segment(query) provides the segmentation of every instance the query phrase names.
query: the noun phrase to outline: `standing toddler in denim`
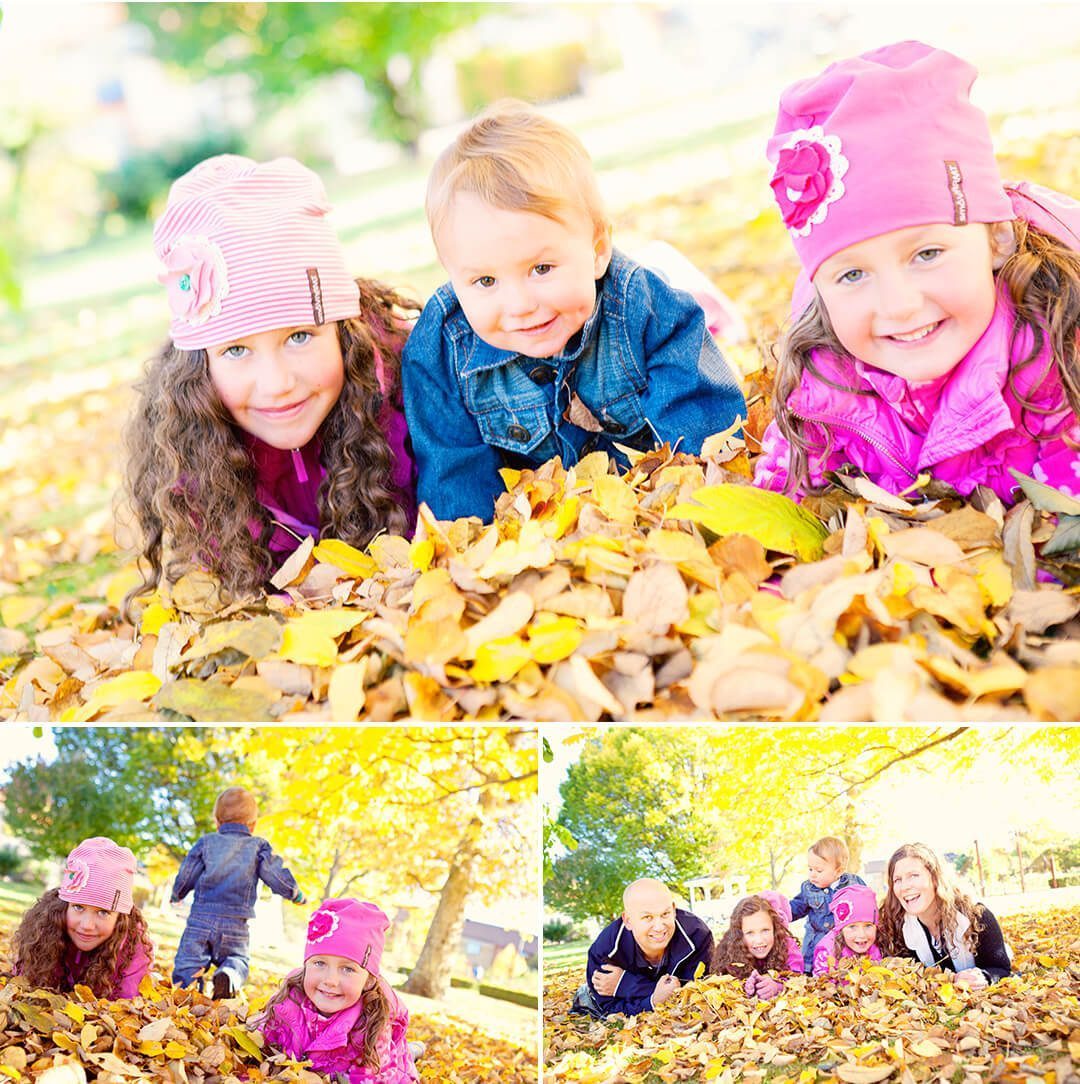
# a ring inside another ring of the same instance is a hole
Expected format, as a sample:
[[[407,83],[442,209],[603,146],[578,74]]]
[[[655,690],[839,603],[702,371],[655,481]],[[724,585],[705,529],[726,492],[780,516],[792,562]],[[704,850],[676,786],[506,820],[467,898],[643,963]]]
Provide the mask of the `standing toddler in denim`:
[[[425,209],[438,255],[451,280],[430,298],[402,353],[404,403],[419,474],[418,494],[440,520],[472,515],[489,521],[502,488],[500,467],[534,467],[557,455],[567,467],[597,449],[628,465],[617,444],[643,450],[665,441],[697,454],[705,437],[731,426],[746,410],[742,392],[709,332],[702,308],[694,298],[612,248],[611,227],[587,151],[572,132],[517,101],[494,105],[463,132],[437,160],[428,183]]]
[[[171,903],[176,904],[194,888],[194,902],[176,953],[172,980],[175,985],[188,986],[214,963],[213,995],[216,999],[234,996],[246,979],[249,971],[248,922],[252,918],[260,880],[274,892],[299,905],[306,901],[293,876],[265,839],[251,835],[259,814],[254,796],[243,787],[233,786],[220,793],[214,809],[218,832],[203,836],[187,854],[174,880]]]
[[[824,837],[813,843],[808,852],[809,878],[801,884],[798,894],[790,900],[792,919],[807,918],[806,930],[802,943],[804,970],[809,975],[813,970],[814,950],[823,936],[833,928],[835,920],[829,906],[835,892],[849,884],[865,885],[859,876],[846,872],[849,859],[848,849],[842,840],[836,837]]]

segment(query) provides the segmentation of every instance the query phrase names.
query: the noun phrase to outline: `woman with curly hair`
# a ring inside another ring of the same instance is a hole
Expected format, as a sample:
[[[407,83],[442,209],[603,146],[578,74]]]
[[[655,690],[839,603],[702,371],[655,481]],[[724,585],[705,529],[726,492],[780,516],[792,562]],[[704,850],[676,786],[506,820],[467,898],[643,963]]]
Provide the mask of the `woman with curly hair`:
[[[377,905],[348,898],[326,899],[309,919],[303,968],[292,972],[252,1024],[262,1030],[266,1043],[293,1058],[310,1060],[313,1071],[356,1084],[408,1084],[419,1079],[413,1059],[425,1049],[422,1043],[407,1043],[408,1011],[378,970],[389,920]]]
[[[66,858],[60,887],[47,890],[26,914],[13,934],[14,973],[27,979],[32,986],[61,991],[72,990],[76,984],[88,986],[96,996],[111,999],[135,997],[142,978],[149,973],[154,949],[147,935],[147,925],[138,908],[133,905],[132,888],[136,866],[133,852],[103,836],[83,840]]]
[[[924,966],[935,966],[954,972],[956,980],[978,990],[1011,973],[1010,953],[994,915],[983,905],[975,902],[950,882],[936,854],[923,843],[909,843],[897,848],[888,863],[885,899],[880,912],[882,949],[885,954],[917,958]]]
[[[148,365],[127,431],[126,489],[141,539],[143,579],[128,601],[199,567],[211,571],[233,596],[257,591],[305,537],[333,537],[362,548],[380,531],[409,534],[415,519],[414,472],[401,405],[399,359],[416,306],[382,284],[349,276],[339,239],[326,217],[330,205],[318,176],[288,157],[262,163],[231,154],[204,160],[172,185],[165,210],[154,229],[154,244],[171,312],[170,341]]]
[[[730,975],[743,980],[744,990],[748,997],[773,998],[783,989],[783,980],[776,974],[801,969],[801,957],[797,941],[788,929],[778,910],[784,897],[775,894],[775,905],[763,894],[743,898],[733,909],[728,929],[715,947],[710,970],[715,974]]]

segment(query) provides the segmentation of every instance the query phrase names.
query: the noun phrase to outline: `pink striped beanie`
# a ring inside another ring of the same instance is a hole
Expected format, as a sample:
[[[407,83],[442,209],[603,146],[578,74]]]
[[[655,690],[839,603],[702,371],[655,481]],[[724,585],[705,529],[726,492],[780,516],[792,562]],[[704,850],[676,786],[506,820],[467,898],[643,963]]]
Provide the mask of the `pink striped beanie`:
[[[782,92],[775,130],[766,150],[773,169],[770,184],[792,241],[808,276],[812,278],[822,262],[849,246],[893,230],[936,223],[957,225],[1003,221],[1016,217],[1002,183],[985,114],[968,100],[977,70],[951,53],[916,41],[903,41],[830,65],[820,75],[793,83]]]
[[[105,837],[93,837],[83,841],[68,854],[62,871],[59,898],[65,901],[126,914],[131,912],[133,905],[132,887],[136,869],[135,858],[131,850]]]
[[[206,159],[172,184],[165,211],[154,227],[154,249],[165,270],[157,277],[166,287],[171,316],[170,332],[174,346],[191,351],[279,328],[323,324],[360,314],[359,290],[347,270],[341,244],[327,217],[330,207],[323,184],[315,173],[290,157],[261,163],[237,155],[221,155]]]

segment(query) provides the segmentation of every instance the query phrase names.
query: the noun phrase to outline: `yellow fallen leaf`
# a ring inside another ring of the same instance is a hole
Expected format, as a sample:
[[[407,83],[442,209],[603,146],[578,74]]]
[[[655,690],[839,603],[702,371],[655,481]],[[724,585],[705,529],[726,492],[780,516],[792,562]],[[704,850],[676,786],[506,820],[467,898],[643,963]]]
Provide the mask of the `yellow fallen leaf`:
[[[0,618],[5,626],[10,628],[30,622],[42,612],[48,604],[48,600],[40,596],[28,595],[8,595],[0,599]]]
[[[278,652],[279,657],[295,662],[321,666],[332,666],[337,659],[338,649],[335,639],[370,617],[370,611],[360,610],[322,610],[306,612],[289,619],[282,631],[281,642]]]
[[[556,662],[571,655],[580,644],[584,634],[577,621],[571,617],[543,613],[538,615],[535,621],[527,627],[529,649],[535,662],[543,664]]]
[[[314,546],[313,555],[318,561],[333,565],[351,576],[361,579],[371,576],[378,568],[376,561],[347,543],[337,539],[324,539]]]
[[[176,611],[162,605],[160,601],[154,600],[143,609],[139,622],[140,633],[144,636],[157,635],[160,630],[166,623],[178,620],[178,615]]]
[[[346,663],[335,667],[330,678],[328,696],[332,719],[336,722],[355,722],[364,705],[366,695],[363,683],[367,668],[365,663]]]
[[[684,502],[675,505],[667,512],[668,518],[687,519],[700,524],[719,536],[740,533],[757,539],[766,549],[793,554],[805,561],[817,560],[824,554],[823,544],[828,533],[824,525],[808,511],[783,494],[754,487],[725,483],[720,485],[700,488],[692,494],[694,504]]]
[[[511,680],[528,662],[532,661],[532,653],[528,645],[518,636],[510,636],[505,638],[490,640],[477,646],[475,660],[469,674],[474,682],[503,682]]]
[[[129,701],[144,701],[156,694],[162,685],[161,679],[149,671],[129,671],[106,680],[95,686],[86,703],[69,714],[65,712],[63,721],[74,722],[87,722],[103,711]]]

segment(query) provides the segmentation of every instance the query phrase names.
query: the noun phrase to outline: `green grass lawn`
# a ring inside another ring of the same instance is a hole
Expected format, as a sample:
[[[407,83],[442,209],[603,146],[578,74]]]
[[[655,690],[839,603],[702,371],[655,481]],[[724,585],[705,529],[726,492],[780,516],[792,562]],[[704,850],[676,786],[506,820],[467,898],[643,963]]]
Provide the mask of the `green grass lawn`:
[[[586,960],[588,948],[591,943],[590,939],[583,939],[570,942],[556,943],[544,943],[543,948],[544,974],[549,974],[555,971],[571,968],[584,968]]]

